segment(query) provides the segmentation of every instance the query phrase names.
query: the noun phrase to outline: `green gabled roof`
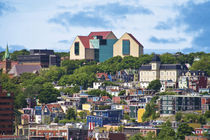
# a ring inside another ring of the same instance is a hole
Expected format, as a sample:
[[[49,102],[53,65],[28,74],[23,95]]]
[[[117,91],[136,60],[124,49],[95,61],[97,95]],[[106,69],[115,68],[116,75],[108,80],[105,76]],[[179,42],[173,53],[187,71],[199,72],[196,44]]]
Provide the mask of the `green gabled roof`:
[[[7,60],[11,58],[10,55],[8,47],[8,45],[7,45],[4,56],[3,55],[3,60]]]

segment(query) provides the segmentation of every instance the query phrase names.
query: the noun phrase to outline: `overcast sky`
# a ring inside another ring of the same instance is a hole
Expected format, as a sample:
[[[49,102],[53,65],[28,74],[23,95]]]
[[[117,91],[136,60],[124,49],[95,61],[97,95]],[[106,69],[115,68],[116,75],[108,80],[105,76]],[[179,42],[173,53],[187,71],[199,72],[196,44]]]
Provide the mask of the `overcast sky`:
[[[77,35],[87,35],[92,31],[113,31],[115,35],[119,38],[126,32],[133,34],[144,47],[146,53],[155,52],[159,53],[166,52],[172,52],[181,51],[185,53],[197,51],[201,51],[210,52],[210,0],[0,0],[0,51],[5,48],[8,42],[10,50],[29,49],[35,48],[48,49],[53,49],[59,51],[69,51],[70,45]]]

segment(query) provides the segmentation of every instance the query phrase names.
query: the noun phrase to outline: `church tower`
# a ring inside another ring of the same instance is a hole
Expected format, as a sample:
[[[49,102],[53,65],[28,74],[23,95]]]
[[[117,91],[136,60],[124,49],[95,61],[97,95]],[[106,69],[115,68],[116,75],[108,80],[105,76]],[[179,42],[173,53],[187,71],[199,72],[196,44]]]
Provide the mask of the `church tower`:
[[[7,45],[4,56],[3,57],[3,73],[8,73],[11,68],[11,62],[10,57],[11,59],[8,47],[8,45]]]
[[[151,64],[151,69],[154,74],[152,75],[156,78],[154,79],[160,79],[160,66],[161,62],[160,61],[160,57],[158,55],[154,55],[154,58],[153,56],[152,60],[150,64]]]

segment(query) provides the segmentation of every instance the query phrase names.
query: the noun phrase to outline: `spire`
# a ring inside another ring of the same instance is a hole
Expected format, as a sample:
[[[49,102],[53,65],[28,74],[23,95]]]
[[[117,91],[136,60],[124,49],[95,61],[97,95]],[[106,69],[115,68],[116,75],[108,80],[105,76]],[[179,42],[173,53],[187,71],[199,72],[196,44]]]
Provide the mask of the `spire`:
[[[7,45],[3,59],[3,60],[7,60],[10,59],[10,55],[8,47],[8,43]]]

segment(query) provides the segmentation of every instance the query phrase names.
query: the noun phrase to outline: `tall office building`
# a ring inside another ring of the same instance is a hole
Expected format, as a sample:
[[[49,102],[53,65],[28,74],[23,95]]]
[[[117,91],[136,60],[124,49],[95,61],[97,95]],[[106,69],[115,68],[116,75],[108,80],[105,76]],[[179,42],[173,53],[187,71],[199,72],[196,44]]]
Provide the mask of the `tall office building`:
[[[14,112],[13,108],[14,104],[14,94],[12,93],[6,92],[8,91],[2,90],[1,84],[0,86],[0,135],[12,135],[14,132],[14,126],[13,128],[14,120]]]

